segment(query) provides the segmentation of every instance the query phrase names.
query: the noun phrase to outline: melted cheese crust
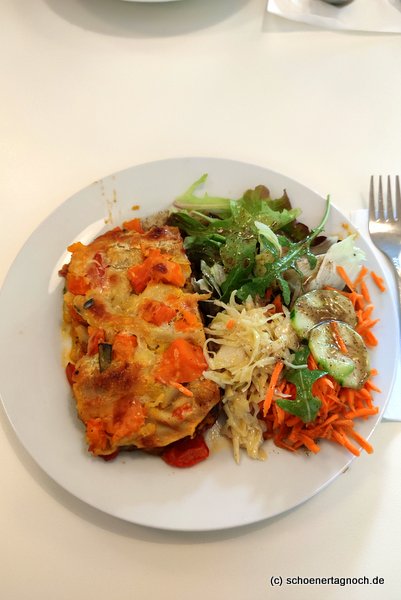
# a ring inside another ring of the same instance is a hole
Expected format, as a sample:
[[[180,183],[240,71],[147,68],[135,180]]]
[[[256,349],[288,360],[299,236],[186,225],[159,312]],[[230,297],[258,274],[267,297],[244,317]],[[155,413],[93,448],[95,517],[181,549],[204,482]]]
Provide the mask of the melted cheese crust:
[[[67,282],[64,300],[64,321],[69,329],[72,341],[70,360],[73,366],[71,381],[78,414],[86,427],[86,436],[89,449],[94,455],[110,455],[122,447],[133,447],[150,450],[163,447],[186,436],[191,436],[221,398],[217,384],[203,378],[202,373],[207,367],[202,351],[205,335],[198,306],[199,299],[206,298],[192,292],[189,283],[191,271],[178,228],[164,226],[151,228],[147,231],[117,228],[100,236],[87,246],[77,242],[69,248],[72,253],[71,262],[62,269]]]

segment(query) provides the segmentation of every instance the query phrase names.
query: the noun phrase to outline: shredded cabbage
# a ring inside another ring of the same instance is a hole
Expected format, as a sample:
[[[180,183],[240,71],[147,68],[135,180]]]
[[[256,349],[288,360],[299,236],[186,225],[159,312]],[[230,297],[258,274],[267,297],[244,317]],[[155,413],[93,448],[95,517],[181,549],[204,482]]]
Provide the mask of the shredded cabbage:
[[[226,418],[222,431],[232,442],[235,461],[239,462],[241,448],[245,449],[250,457],[261,459],[265,457],[261,447],[263,443],[264,423],[257,418],[259,411],[259,404],[263,401],[266,388],[275,364],[279,360],[290,363],[291,351],[295,352],[299,344],[298,338],[290,323],[290,313],[284,305],[282,313],[272,313],[273,305],[259,306],[249,297],[244,304],[237,304],[234,291],[227,304],[220,301],[214,302],[223,309],[215,316],[207,330],[208,338],[205,343],[205,354],[209,369],[203,373],[206,378],[217,383],[225,391],[222,400]]]
[[[365,252],[355,245],[356,234],[353,234],[348,236],[343,240],[332,245],[325,254],[316,273],[310,278],[305,286],[305,291],[309,291],[313,289],[320,289],[326,286],[343,289],[344,283],[342,279],[338,274],[337,267],[342,266],[346,271],[351,280],[354,280],[359,272],[363,261],[366,260]]]

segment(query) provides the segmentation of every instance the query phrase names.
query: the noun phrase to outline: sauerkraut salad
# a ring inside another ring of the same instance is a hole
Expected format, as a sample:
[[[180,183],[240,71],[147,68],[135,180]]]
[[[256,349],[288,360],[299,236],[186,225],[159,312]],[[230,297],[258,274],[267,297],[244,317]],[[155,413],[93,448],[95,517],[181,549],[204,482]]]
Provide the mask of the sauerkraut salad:
[[[283,306],[282,312],[271,312],[275,305],[258,306],[250,297],[242,304],[236,303],[234,291],[228,304],[216,300],[215,304],[222,308],[205,331],[208,335],[205,353],[209,368],[203,376],[214,381],[224,390],[223,407],[226,417],[222,430],[232,441],[235,460],[239,462],[241,448],[245,448],[251,458],[264,458],[265,454],[262,448],[264,428],[263,421],[258,418],[260,403],[263,399],[267,385],[278,359],[290,367],[292,353],[296,351],[299,344],[297,336],[291,324],[289,310]],[[210,350],[213,345],[219,346],[217,351]]]
[[[330,208],[329,197],[319,225],[311,230],[300,219],[301,211],[293,206],[286,192],[279,198],[272,198],[267,187],[260,185],[234,200],[196,193],[206,180],[205,174],[175,201],[168,223],[179,227],[184,237],[184,246],[192,264],[194,288],[208,294],[209,300],[203,304],[207,337],[204,352],[208,367],[203,376],[219,384],[222,391],[223,432],[232,442],[234,458],[239,463],[242,448],[251,458],[262,459],[266,456],[264,441],[271,438],[277,446],[293,452],[301,448],[314,452],[320,452],[320,441],[326,439],[338,443],[357,456],[361,447],[370,453],[373,449],[355,430],[356,419],[377,413],[372,393],[378,391],[371,379],[375,373],[370,367],[368,348],[378,344],[371,327],[377,322],[371,318],[373,310],[366,281],[369,274],[364,254],[356,245],[356,234],[349,234],[343,239],[328,236],[324,231]]]

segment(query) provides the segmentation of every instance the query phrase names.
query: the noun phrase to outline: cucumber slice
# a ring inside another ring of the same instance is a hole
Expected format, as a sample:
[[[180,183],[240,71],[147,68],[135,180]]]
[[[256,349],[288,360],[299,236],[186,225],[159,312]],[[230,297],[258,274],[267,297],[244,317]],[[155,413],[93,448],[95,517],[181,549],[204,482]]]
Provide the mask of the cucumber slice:
[[[340,293],[332,290],[313,290],[299,297],[296,301],[291,312],[291,322],[293,327],[301,339],[307,339],[310,331],[314,326],[325,321],[334,320],[343,321],[353,327],[357,325],[357,319],[354,308],[351,301]]]
[[[369,377],[370,369],[368,352],[362,337],[349,325],[340,321],[332,321],[323,323],[314,327],[310,332],[309,339],[309,347],[312,354],[319,367],[327,371],[341,386],[356,389],[360,389]],[[339,333],[347,349],[347,353],[342,352],[337,344],[331,323],[335,322]]]

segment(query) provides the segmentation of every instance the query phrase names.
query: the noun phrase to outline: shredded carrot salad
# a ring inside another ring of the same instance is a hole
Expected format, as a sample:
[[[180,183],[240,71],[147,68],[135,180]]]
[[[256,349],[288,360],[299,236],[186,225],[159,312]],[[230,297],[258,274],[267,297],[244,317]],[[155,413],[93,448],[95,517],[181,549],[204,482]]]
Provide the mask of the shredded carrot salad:
[[[369,378],[360,390],[341,387],[330,375],[324,375],[313,383],[312,393],[322,402],[317,417],[313,422],[304,423],[300,418],[285,411],[276,403],[276,399],[284,397],[294,400],[296,391],[294,384],[285,380],[281,362],[277,362],[269,383],[264,401],[260,405],[260,416],[266,424],[265,439],[272,439],[277,446],[293,452],[301,448],[317,453],[320,451],[319,440],[327,439],[344,447],[356,456],[360,456],[360,447],[368,453],[373,453],[373,448],[355,429],[355,419],[365,419],[378,413],[379,409],[374,404],[372,392],[381,392],[371,379],[378,373],[373,369]],[[379,319],[372,319],[371,315],[374,309],[365,280],[368,273],[381,291],[386,291],[381,279],[365,267],[361,269],[355,281],[351,281],[342,267],[337,267],[337,271],[347,287],[341,293],[352,301],[358,320],[356,330],[361,336],[368,348],[376,346],[379,342],[371,330]],[[314,370],[318,368],[313,356],[309,355],[308,368]],[[339,335],[337,341],[340,348],[344,344]]]

